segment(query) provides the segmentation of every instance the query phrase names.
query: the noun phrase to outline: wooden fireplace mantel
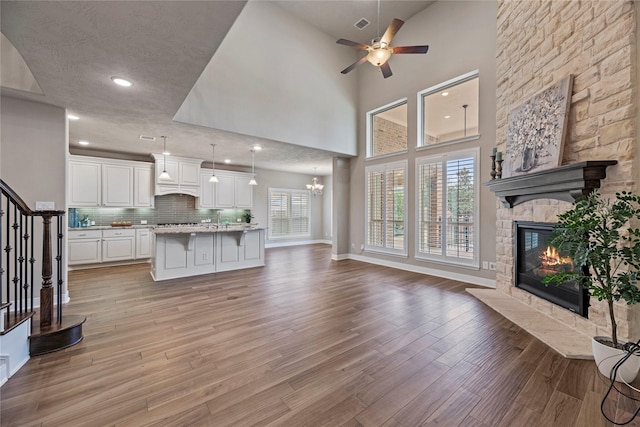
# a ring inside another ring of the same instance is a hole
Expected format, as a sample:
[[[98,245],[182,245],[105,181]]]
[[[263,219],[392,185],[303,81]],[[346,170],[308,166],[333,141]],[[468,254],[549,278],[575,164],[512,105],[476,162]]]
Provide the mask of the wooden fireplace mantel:
[[[606,167],[618,164],[616,160],[597,160],[587,161],[533,173],[489,181],[484,183],[501,201],[504,207],[510,208],[530,200],[546,198],[573,202],[578,198],[591,192],[600,187],[601,180],[606,178]]]

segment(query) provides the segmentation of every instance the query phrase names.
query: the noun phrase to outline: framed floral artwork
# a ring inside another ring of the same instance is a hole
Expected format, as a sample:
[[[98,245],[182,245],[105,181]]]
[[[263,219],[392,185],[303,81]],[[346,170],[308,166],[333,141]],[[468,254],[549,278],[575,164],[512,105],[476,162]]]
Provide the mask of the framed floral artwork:
[[[507,132],[507,139],[502,178],[531,173],[560,166],[562,159],[562,153],[566,132],[573,81],[574,76],[570,75],[542,91],[511,111]]]

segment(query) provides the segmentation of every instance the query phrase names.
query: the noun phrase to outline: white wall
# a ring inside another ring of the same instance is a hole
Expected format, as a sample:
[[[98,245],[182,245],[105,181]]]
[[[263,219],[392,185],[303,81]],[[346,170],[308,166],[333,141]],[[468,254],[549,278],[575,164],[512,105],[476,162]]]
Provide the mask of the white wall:
[[[359,76],[358,151],[363,155],[351,160],[350,241],[356,249],[350,249],[353,254],[385,262],[403,264],[415,270],[414,266],[446,272],[460,272],[461,268],[414,260],[417,231],[415,225],[416,208],[415,197],[415,158],[419,156],[432,155],[480,146],[480,159],[479,182],[489,181],[490,164],[489,153],[495,144],[496,90],[496,2],[457,1],[452,2],[436,2],[407,21],[394,39],[393,46],[429,44],[430,48],[426,55],[395,55],[390,60],[393,76],[384,80],[379,70],[367,64],[360,67]],[[433,148],[417,151],[417,92],[469,72],[479,68],[480,86],[480,139],[464,143]],[[388,257],[367,253],[362,253],[359,249],[364,242],[364,213],[366,209],[365,184],[365,166],[392,161],[408,159],[408,233],[408,258]],[[366,112],[406,97],[408,101],[408,154],[367,161],[364,156],[366,143]],[[495,237],[496,197],[485,187],[480,188],[480,260],[495,261],[496,241]],[[483,279],[478,282],[487,283],[495,278],[495,272],[484,270],[465,270],[461,273]]]
[[[357,73],[345,77],[339,71],[356,60],[354,50],[337,47],[334,39],[310,26],[270,2],[251,1],[247,4],[174,118],[178,121],[350,155],[356,155],[356,100]]]
[[[49,105],[6,97],[1,97],[0,102],[1,115],[0,120],[1,129],[0,142],[1,151],[0,162],[1,178],[21,197],[30,208],[35,211],[35,201],[54,201],[56,210],[66,210],[66,161],[68,149],[68,135],[66,114],[65,109]],[[36,272],[36,297],[38,296],[41,282],[40,262],[42,258],[42,220],[36,217],[35,256],[38,260]],[[67,278],[66,262],[64,262],[63,275],[65,296]],[[53,253],[55,257],[55,228],[52,228]],[[55,264],[54,266],[54,290],[55,288]]]

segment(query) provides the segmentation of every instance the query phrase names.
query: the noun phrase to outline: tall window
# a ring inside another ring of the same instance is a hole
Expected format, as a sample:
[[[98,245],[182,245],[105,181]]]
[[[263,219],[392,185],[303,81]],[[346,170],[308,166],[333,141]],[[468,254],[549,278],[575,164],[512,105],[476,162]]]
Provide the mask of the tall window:
[[[367,217],[366,236],[366,250],[403,255],[407,254],[406,245],[405,223],[406,201],[406,179],[407,161],[382,165],[370,166],[366,168]]]
[[[403,99],[374,110],[367,113],[367,157],[375,157],[398,153],[407,151],[407,100]]]
[[[446,142],[463,141],[479,137],[479,81],[477,70],[424,90],[418,93],[418,146],[427,146]]]
[[[438,156],[418,158],[416,162],[418,224],[417,257],[473,266],[478,266],[477,215],[478,209],[477,148]]]
[[[287,238],[294,237],[310,237],[310,223],[309,192],[305,190],[275,189],[269,188],[269,239]]]

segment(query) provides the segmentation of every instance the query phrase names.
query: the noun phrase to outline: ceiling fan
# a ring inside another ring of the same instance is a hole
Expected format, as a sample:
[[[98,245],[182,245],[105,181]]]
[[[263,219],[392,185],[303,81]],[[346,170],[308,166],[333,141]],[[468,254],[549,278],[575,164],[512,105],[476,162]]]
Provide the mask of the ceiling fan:
[[[392,74],[388,61],[392,54],[427,53],[429,45],[415,46],[406,46],[394,47],[390,46],[391,41],[404,23],[404,21],[394,18],[382,37],[373,39],[371,45],[359,43],[344,39],[340,39],[335,43],[357,48],[368,52],[368,54],[340,72],[346,74],[365,62],[368,61],[375,66],[380,67],[384,78],[389,78]]]

